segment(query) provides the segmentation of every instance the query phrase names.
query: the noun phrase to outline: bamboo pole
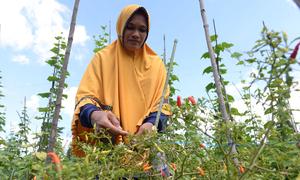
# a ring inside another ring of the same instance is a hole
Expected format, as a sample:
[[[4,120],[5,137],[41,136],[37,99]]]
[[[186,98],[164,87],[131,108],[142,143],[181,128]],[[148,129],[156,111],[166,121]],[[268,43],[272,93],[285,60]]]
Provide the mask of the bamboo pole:
[[[165,34],[163,37],[164,47],[163,60],[163,61],[166,66],[166,47],[165,43],[166,39],[165,41]]]
[[[57,96],[55,108],[54,115],[52,123],[51,132],[50,134],[48,147],[47,151],[52,153],[56,142],[57,132],[57,126],[60,113],[61,105],[62,98],[65,81],[66,73],[71,50],[73,39],[75,29],[77,13],[80,0],[75,0],[70,27],[69,32],[67,47],[64,58],[64,63],[62,69],[62,73],[61,77],[59,81],[59,85],[58,94]]]
[[[172,72],[173,64],[175,54],[177,43],[178,42],[176,38],[174,41],[171,57],[169,67],[167,73],[166,81],[165,82],[163,91],[160,102],[159,107],[156,118],[155,123],[155,124],[154,128],[158,129],[159,119],[161,114],[162,106],[164,101],[164,97],[166,92],[166,90],[168,86],[169,81],[171,72]]]
[[[300,7],[300,0],[293,0],[294,2],[298,7],[299,9]]]
[[[229,116],[227,112],[223,94],[222,91],[222,87],[219,73],[217,69],[217,65],[214,51],[212,47],[209,33],[209,29],[205,12],[204,4],[204,0],[199,0],[201,16],[205,33],[205,36],[208,49],[211,61],[211,65],[213,69],[213,75],[215,83],[217,93],[219,102],[220,109],[222,116],[223,119],[226,124],[229,123]],[[236,145],[233,140],[231,136],[231,132],[232,131],[228,130],[226,135],[227,135],[228,144],[231,146],[230,154],[233,155],[237,154]],[[235,156],[233,159],[234,164],[238,167],[239,166],[239,162],[237,158]]]

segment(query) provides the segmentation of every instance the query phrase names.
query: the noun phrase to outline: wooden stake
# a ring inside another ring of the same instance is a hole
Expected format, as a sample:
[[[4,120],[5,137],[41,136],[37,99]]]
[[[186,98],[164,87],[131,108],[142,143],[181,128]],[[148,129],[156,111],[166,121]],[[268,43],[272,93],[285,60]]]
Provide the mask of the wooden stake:
[[[220,79],[220,75],[219,75],[216,62],[215,55],[214,51],[212,47],[209,33],[209,29],[205,12],[204,4],[203,0],[199,0],[200,5],[200,9],[203,25],[204,28],[206,41],[210,57],[211,61],[211,65],[213,69],[213,73],[215,84],[219,102],[221,114],[223,119],[226,124],[229,122],[229,116],[227,112],[226,107],[224,100],[224,96],[223,96],[221,83]],[[232,155],[237,154],[236,145],[232,139],[231,136],[231,131],[229,130],[227,130],[227,136],[228,144],[229,144],[231,148],[230,153]],[[234,161],[235,166],[239,167],[239,162],[237,158],[233,158],[233,163]]]
[[[56,102],[53,120],[52,123],[51,131],[49,139],[49,142],[47,150],[49,152],[53,152],[53,150],[55,146],[57,134],[57,126],[60,113],[62,97],[65,81],[66,74],[67,70],[68,63],[72,45],[75,28],[76,22],[77,13],[80,0],[75,0],[72,16],[71,22],[70,26],[68,39],[67,46],[64,58],[64,63],[62,69],[62,75],[60,80],[59,81],[59,87]]]
[[[173,48],[170,61],[169,66],[167,73],[167,75],[163,91],[160,102],[159,107],[156,118],[155,123],[154,129],[155,127],[156,131],[158,129],[158,125],[161,112],[163,103],[164,101],[164,97],[166,92],[166,88],[167,89],[170,77],[170,73],[172,72],[173,64],[175,54],[177,43],[178,42],[176,38],[174,41]]]

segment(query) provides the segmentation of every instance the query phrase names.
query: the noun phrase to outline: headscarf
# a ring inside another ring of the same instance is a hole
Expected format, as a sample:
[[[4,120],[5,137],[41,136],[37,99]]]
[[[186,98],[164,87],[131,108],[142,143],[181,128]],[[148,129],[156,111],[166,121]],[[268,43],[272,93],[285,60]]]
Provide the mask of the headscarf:
[[[142,6],[136,5],[129,5],[122,10],[117,22],[116,28],[118,35],[118,39],[111,44],[96,53],[92,59],[85,72],[79,86],[76,97],[76,105],[72,123],[73,147],[73,153],[78,156],[85,155],[80,151],[76,145],[76,141],[86,142],[86,132],[93,132],[93,128],[87,128],[82,126],[79,119],[80,108],[86,104],[90,103],[102,109],[111,110],[120,121],[122,128],[132,134],[136,133],[145,118],[152,112],[158,111],[158,108],[166,79],[166,71],[163,63],[159,56],[145,43],[137,52],[128,52],[122,45],[122,38],[126,24],[130,17]],[[165,114],[170,115],[170,109],[166,106],[161,110]],[[148,28],[150,23],[149,16],[147,16]],[[169,90],[164,97],[168,98]]]

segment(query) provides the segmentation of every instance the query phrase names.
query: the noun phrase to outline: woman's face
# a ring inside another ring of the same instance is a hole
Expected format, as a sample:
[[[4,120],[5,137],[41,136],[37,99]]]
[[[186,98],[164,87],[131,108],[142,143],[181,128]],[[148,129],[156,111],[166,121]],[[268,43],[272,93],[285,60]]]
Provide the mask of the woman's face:
[[[124,35],[123,42],[124,48],[130,51],[134,51],[140,48],[143,44],[147,35],[147,25],[146,20],[144,16],[139,14],[135,14],[127,24],[124,31]]]

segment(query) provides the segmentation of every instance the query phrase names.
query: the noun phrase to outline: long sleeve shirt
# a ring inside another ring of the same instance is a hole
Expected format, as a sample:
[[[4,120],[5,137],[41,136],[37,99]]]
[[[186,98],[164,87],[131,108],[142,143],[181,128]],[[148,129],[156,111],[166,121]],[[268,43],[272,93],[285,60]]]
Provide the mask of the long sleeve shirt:
[[[93,126],[91,122],[91,116],[92,112],[96,111],[100,111],[100,109],[94,105],[92,104],[87,104],[82,107],[81,106],[79,117],[80,117],[80,121],[83,126],[88,128],[92,128]],[[158,125],[158,132],[162,132],[165,128],[167,123],[168,116],[161,112]],[[156,117],[158,112],[152,112],[144,119],[143,124],[146,123],[152,123],[154,126],[155,124]]]

